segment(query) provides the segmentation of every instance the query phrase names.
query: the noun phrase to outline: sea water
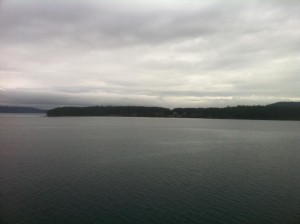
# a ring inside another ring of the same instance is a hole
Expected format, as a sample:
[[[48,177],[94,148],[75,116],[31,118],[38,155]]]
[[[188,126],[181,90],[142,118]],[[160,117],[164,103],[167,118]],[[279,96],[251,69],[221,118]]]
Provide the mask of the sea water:
[[[217,224],[221,223],[252,224],[295,224],[300,222],[300,122],[286,121],[217,120],[207,119],[151,118],[105,117],[69,117],[49,118],[44,115],[0,115],[0,173],[1,177],[0,188],[0,212],[1,222],[5,224],[53,224],[66,223],[79,224],[150,223],[190,223]]]

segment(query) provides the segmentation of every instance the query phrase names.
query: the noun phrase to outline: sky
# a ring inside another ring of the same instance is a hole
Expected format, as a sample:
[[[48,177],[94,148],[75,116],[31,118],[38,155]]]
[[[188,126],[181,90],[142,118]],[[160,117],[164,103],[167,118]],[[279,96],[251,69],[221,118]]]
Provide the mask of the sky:
[[[241,105],[263,105],[279,101],[300,101],[300,0],[249,0],[245,1],[215,0],[105,0],[0,0],[0,105],[11,105],[30,106],[48,109],[60,106],[125,105],[159,106],[171,108],[180,107],[217,107]]]

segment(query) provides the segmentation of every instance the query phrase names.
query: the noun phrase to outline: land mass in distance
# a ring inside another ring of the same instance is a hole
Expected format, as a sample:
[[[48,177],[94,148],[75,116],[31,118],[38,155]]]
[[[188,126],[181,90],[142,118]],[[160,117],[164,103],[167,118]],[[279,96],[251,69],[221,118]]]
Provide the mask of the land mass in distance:
[[[31,107],[15,106],[0,106],[0,113],[46,113],[47,111],[48,110],[44,110]]]
[[[203,118],[226,119],[243,119],[266,120],[300,120],[300,102],[280,102],[276,103],[263,106],[239,106],[219,108],[212,107],[210,108],[178,108],[172,109],[160,107],[129,106],[101,106],[79,107],[59,107],[48,111],[46,115],[50,117],[71,116],[110,116],[133,117],[168,117],[191,118]]]

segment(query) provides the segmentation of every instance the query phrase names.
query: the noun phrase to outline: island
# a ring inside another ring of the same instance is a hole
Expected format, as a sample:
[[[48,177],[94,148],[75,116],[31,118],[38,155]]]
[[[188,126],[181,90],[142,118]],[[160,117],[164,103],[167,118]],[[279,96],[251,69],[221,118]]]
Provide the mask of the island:
[[[47,111],[47,117],[76,116],[109,116],[132,117],[166,117],[189,118],[201,118],[224,119],[242,119],[265,120],[300,120],[300,102],[280,102],[263,106],[259,105],[255,106],[247,106],[243,105],[230,107],[229,106],[222,108],[213,107],[207,108],[176,108],[172,109],[160,107],[129,106],[101,106],[79,107],[60,107]]]

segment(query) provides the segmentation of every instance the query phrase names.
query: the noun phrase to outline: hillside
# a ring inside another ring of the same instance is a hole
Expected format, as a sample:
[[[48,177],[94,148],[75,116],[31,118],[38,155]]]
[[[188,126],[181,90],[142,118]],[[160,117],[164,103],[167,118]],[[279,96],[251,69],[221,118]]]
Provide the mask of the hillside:
[[[296,108],[300,108],[300,102],[278,102],[276,103],[275,103],[267,105],[267,106],[274,107],[287,107],[292,108],[290,107]]]

